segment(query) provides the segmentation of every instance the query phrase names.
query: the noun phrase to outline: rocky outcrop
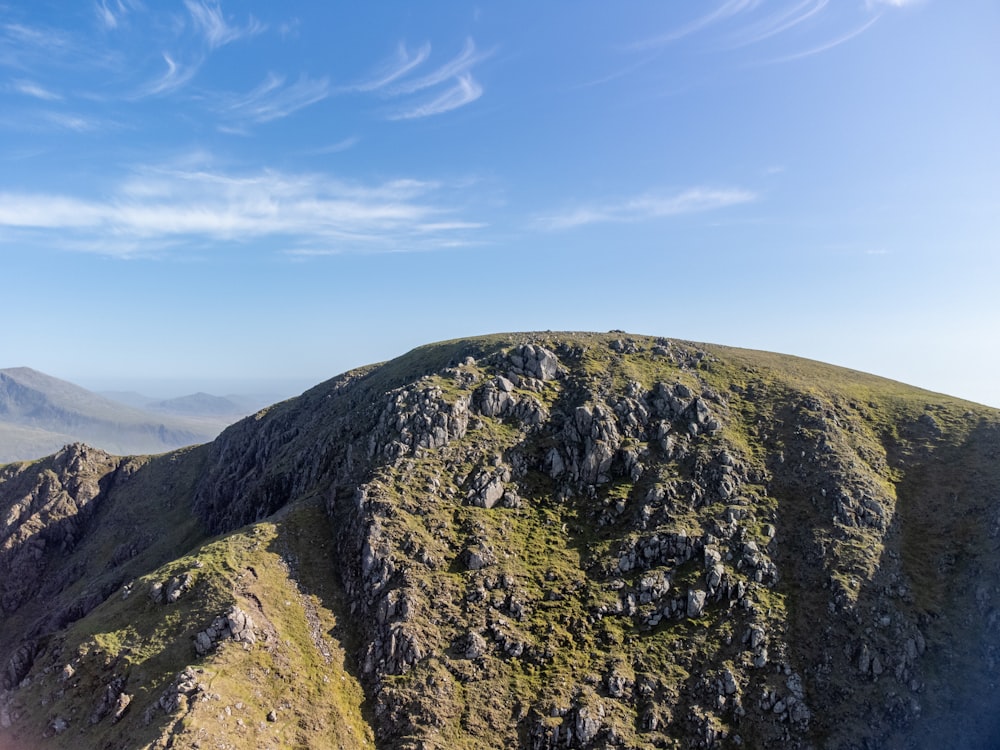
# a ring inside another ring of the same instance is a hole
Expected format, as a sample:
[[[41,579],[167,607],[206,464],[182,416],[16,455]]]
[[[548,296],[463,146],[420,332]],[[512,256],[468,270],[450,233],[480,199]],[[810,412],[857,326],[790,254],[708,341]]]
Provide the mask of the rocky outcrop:
[[[40,589],[47,568],[59,557],[68,555],[83,536],[121,460],[81,444],[73,444],[37,465],[14,465],[0,469],[0,567],[4,574],[0,579],[0,612],[9,616]]]
[[[252,618],[244,611],[234,605],[226,614],[217,616],[207,628],[197,633],[194,639],[194,648],[198,656],[204,656],[216,648],[220,642],[230,640],[251,646],[256,642],[257,638]]]

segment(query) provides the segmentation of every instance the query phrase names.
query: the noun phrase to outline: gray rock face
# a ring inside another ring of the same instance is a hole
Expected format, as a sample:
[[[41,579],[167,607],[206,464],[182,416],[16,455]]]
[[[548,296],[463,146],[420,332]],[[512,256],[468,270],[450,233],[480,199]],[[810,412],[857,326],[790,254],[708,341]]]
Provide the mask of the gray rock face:
[[[247,613],[234,605],[226,614],[216,617],[208,628],[197,633],[194,639],[194,647],[198,656],[203,656],[215,649],[220,642],[230,640],[250,645],[256,643],[256,635],[253,621]]]
[[[0,616],[10,616],[39,591],[40,584],[50,564],[71,554],[87,531],[88,525],[105,497],[105,490],[122,460],[82,444],[72,444],[37,465],[20,466],[16,464],[0,468],[0,481],[8,492],[0,501],[0,568],[5,574],[0,577]],[[40,468],[45,473],[34,479]]]
[[[113,714],[112,722],[114,723],[120,720],[132,699],[124,693],[125,678],[117,677],[106,685],[93,709],[89,720],[92,725],[97,724],[110,714]]]
[[[175,677],[171,684],[154,703],[149,706],[145,715],[145,723],[149,724],[152,719],[152,711],[159,710],[167,714],[173,714],[187,709],[189,704],[198,694],[206,692],[206,687],[198,681],[198,676],[192,668],[186,668]]]
[[[151,584],[148,594],[150,599],[159,604],[171,604],[175,603],[185,594],[191,589],[194,584],[194,576],[190,573],[186,573],[182,575],[173,577],[166,582],[156,581]]]
[[[508,467],[502,467],[494,470],[481,469],[470,482],[470,488],[467,494],[467,499],[470,505],[489,509],[497,505],[503,497],[506,490],[506,484],[511,478],[511,473]]]
[[[545,381],[555,379],[559,372],[559,361],[554,353],[542,347],[528,344],[515,348],[508,356],[512,373],[530,378]]]
[[[702,613],[704,608],[707,596],[705,591],[694,589],[688,591],[687,602],[687,617],[692,618],[699,617]]]
[[[3,674],[3,684],[6,689],[11,689],[17,686],[27,676],[31,669],[38,651],[37,643],[30,641],[18,647],[11,657]]]
[[[473,632],[468,635],[464,653],[465,659],[475,659],[479,658],[485,654],[487,649],[487,642],[480,634]]]
[[[721,685],[723,693],[727,696],[736,693],[739,688],[738,683],[734,674],[731,670],[727,668],[723,671],[721,679]]]
[[[512,382],[503,376],[499,376],[493,380],[489,381],[474,392],[472,403],[473,407],[481,414],[488,417],[500,417],[508,415],[512,407],[517,402],[517,398],[514,394],[514,386]]]
[[[471,571],[477,571],[495,564],[496,560],[495,556],[491,550],[480,547],[474,547],[467,550],[464,554],[465,567]]]

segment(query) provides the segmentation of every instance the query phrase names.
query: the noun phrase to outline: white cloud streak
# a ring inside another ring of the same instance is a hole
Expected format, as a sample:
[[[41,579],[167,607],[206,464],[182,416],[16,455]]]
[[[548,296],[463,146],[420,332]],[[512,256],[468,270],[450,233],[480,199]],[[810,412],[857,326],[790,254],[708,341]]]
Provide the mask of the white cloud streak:
[[[673,194],[648,193],[617,202],[584,206],[559,214],[541,218],[535,223],[542,228],[552,230],[565,230],[598,223],[636,223],[667,217],[715,210],[746,203],[756,200],[756,194],[742,189],[721,189],[696,187]]]
[[[428,73],[414,77],[409,77],[430,58],[431,48],[429,44],[425,44],[412,54],[401,43],[394,58],[382,66],[379,72],[371,78],[349,87],[348,91],[373,92],[387,98],[408,100],[387,117],[391,120],[410,120],[442,114],[462,107],[480,98],[483,93],[483,86],[472,77],[471,69],[490,56],[492,52],[480,52],[471,37],[457,56]],[[439,88],[437,93],[415,102],[411,99],[413,94]]]
[[[401,82],[391,88],[390,93],[394,95],[409,94],[432,87],[464,74],[474,65],[484,59],[487,55],[478,54],[473,40],[467,39],[463,50],[457,57],[430,73],[414,80]]]
[[[25,80],[20,80],[12,83],[13,90],[23,95],[46,101],[56,101],[62,99],[60,95],[48,90],[40,85],[31,81]]]
[[[74,45],[71,35],[55,29],[25,26],[17,23],[0,24],[0,65],[26,70],[33,70],[40,64],[62,59],[79,51]]]
[[[113,30],[117,28],[124,17],[134,5],[132,2],[123,2],[123,0],[101,0],[95,4],[95,10],[98,20],[106,29]]]
[[[5,35],[11,40],[27,46],[50,50],[55,49],[64,49],[70,46],[69,39],[65,33],[51,29],[32,28],[21,24],[5,24],[2,28]]]
[[[95,132],[102,129],[102,122],[93,119],[77,115],[66,113],[57,113],[54,112],[45,114],[45,119],[59,128],[80,133],[85,132]]]
[[[718,8],[683,26],[660,35],[634,43],[629,48],[633,50],[647,50],[653,48],[661,47],[693,34],[743,12],[754,8],[761,0],[726,0]]]
[[[214,49],[246,37],[257,35],[264,30],[264,26],[251,16],[247,25],[242,27],[230,25],[225,19],[219,4],[195,0],[185,0],[185,5],[190,15],[195,28],[200,31],[208,43],[210,48]]]
[[[291,85],[285,85],[284,77],[270,73],[256,88],[242,96],[231,97],[224,102],[221,110],[228,116],[235,119],[255,123],[264,123],[283,118],[299,110],[321,101],[330,95],[329,81],[325,78],[314,80],[304,76]]]
[[[358,144],[362,139],[358,136],[351,136],[331,144],[302,152],[311,155],[325,155],[339,153],[349,150]]]
[[[96,4],[95,9],[99,20],[106,29],[115,29],[118,25],[118,19],[112,11],[108,7],[105,1]]]
[[[733,46],[743,46],[757,43],[787,31],[807,21],[821,12],[828,4],[830,0],[805,0],[805,1],[761,21],[745,29],[735,41]]]
[[[853,39],[866,31],[880,19],[882,15],[876,15],[860,26],[847,33],[840,36],[821,45],[793,54],[769,60],[766,64],[775,64],[795,61],[810,57],[830,50],[843,44]]]
[[[482,95],[484,89],[468,74],[458,76],[455,85],[427,102],[392,115],[390,119],[399,120],[421,118],[444,113],[459,108],[476,100]]]
[[[203,171],[151,170],[143,172],[119,185],[106,200],[99,201],[58,194],[18,193],[0,194],[0,229],[5,237],[14,232],[19,242],[33,236],[49,244],[121,257],[135,256],[175,245],[237,243],[268,239],[287,248],[318,248],[325,252],[422,250],[463,241],[463,235],[484,225],[455,218],[456,209],[445,202],[449,187],[432,182],[404,179],[368,186],[351,185],[321,176],[265,172],[245,176]]]
[[[412,55],[407,51],[405,45],[401,43],[398,47],[396,57],[391,61],[382,66],[379,72],[370,79],[352,87],[355,91],[375,91],[385,87],[414,70],[429,58],[431,50],[430,44],[425,44]]]
[[[173,92],[187,84],[196,74],[201,63],[184,65],[177,63],[168,53],[163,53],[163,58],[167,66],[167,70],[162,76],[143,87],[139,93],[139,97],[164,95]]]

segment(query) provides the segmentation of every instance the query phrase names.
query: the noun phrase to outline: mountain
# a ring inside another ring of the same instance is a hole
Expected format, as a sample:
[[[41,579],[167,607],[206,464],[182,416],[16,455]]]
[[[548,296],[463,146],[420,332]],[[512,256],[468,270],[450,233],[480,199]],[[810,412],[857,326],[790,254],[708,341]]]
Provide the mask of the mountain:
[[[123,405],[69,383],[28,368],[0,369],[0,461],[25,460],[52,453],[68,443],[82,441],[118,454],[141,453],[157,453],[211,440],[231,421],[214,414],[207,418],[195,419],[174,415],[154,414]]]
[[[1000,411],[883,379],[793,357],[646,336],[547,332],[483,337],[424,346],[394,360],[347,373],[229,427],[212,443],[153,457],[119,458],[76,443],[43,460],[0,467],[0,748],[310,747],[315,748],[995,748],[1000,742],[1000,579]]]
[[[225,396],[217,396],[202,392],[166,399],[154,398],[132,391],[107,391],[98,394],[112,401],[145,411],[160,412],[192,417],[216,417],[229,418],[247,416],[283,398],[277,395],[229,394]]]
[[[155,402],[150,404],[148,408],[169,413],[191,416],[230,416],[234,415],[243,416],[256,409],[244,409],[243,405],[228,397],[215,396],[202,392]]]

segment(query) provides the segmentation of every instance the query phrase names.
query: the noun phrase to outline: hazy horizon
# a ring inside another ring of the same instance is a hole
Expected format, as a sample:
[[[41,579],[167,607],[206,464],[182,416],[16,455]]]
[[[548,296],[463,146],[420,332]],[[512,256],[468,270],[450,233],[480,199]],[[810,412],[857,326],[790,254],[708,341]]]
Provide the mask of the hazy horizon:
[[[149,378],[145,379],[113,378],[80,379],[62,378],[93,392],[102,394],[135,393],[151,399],[166,400],[201,393],[222,397],[231,396],[248,396],[272,398],[276,400],[283,400],[297,395],[322,381],[308,384],[305,380],[283,379],[245,379]]]

